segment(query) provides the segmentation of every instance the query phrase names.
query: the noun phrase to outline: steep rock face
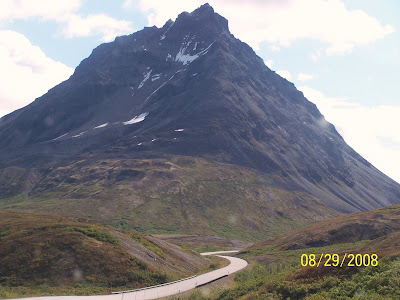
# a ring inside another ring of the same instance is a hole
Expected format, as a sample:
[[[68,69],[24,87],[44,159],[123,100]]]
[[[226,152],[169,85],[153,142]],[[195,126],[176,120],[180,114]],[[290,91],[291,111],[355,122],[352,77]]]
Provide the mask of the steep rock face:
[[[269,69],[250,47],[237,39],[229,32],[227,20],[214,12],[211,6],[206,4],[193,12],[180,14],[175,22],[169,21],[161,28],[151,27],[128,36],[118,37],[114,42],[101,45],[77,67],[70,79],[57,86],[28,106],[0,119],[0,163],[4,166],[19,166],[27,168],[60,164],[88,153],[95,157],[118,157],[147,158],[162,157],[167,154],[203,157],[221,163],[227,163],[254,169],[281,178],[279,185],[289,190],[302,190],[317,197],[336,210],[344,212],[366,210],[400,202],[400,186],[380,172],[349,147],[331,124],[326,121],[315,105],[310,102],[292,84]]]

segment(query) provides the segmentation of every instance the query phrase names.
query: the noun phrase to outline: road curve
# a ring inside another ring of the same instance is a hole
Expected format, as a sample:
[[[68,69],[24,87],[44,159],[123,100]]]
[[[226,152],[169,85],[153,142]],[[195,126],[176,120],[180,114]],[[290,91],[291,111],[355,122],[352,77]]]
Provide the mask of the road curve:
[[[170,296],[184,292],[195,288],[216,280],[220,278],[236,272],[246,267],[248,264],[245,260],[235,257],[225,256],[217,254],[235,253],[239,251],[219,251],[213,252],[202,253],[202,255],[215,255],[229,260],[231,262],[228,266],[203,274],[189,278],[189,279],[161,286],[134,291],[108,295],[80,296],[48,296],[24,298],[25,299],[59,300],[136,300],[157,299],[157,298]]]

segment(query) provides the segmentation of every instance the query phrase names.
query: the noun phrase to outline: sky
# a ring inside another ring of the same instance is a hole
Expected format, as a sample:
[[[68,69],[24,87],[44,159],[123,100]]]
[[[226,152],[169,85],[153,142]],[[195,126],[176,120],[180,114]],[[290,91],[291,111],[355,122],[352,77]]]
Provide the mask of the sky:
[[[333,124],[349,145],[381,171],[400,183],[400,95],[399,91],[400,59],[400,1],[393,0],[209,0],[215,11],[229,20],[230,30],[236,37],[249,44],[264,61],[268,67],[295,84],[309,100],[315,103],[327,120]],[[192,11],[206,2],[197,0],[0,0],[0,117],[28,104],[57,84],[69,78],[82,60],[90,55],[91,51],[101,43],[113,41],[116,36],[129,34],[153,25],[160,27],[170,18],[174,20],[181,11]]]

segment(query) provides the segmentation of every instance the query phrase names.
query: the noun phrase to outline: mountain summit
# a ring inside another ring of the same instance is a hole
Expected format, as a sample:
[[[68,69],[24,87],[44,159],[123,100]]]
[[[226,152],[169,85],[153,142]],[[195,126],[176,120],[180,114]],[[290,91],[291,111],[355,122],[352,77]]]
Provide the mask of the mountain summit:
[[[291,199],[293,206],[300,208],[308,203],[305,199],[316,199],[333,212],[355,212],[400,203],[400,186],[375,168],[348,146],[332,125],[326,121],[317,108],[293,84],[270,70],[248,45],[235,38],[229,31],[227,20],[216,13],[210,5],[206,4],[191,13],[182,12],[174,22],[170,20],[161,28],[149,27],[130,35],[116,38],[114,42],[99,45],[76,69],[72,76],[26,107],[0,119],[0,163],[4,173],[16,182],[13,189],[3,184],[4,198],[10,197],[22,192],[30,197],[47,191],[68,182],[80,168],[72,169],[68,175],[60,175],[61,169],[75,165],[79,161],[85,161],[85,166],[91,165],[95,175],[100,164],[112,159],[114,164],[129,160],[155,161],[161,159],[173,161],[177,157],[205,161],[220,169],[230,166],[241,172],[253,172],[264,179],[259,183],[267,190],[253,198],[269,205],[283,200],[270,191],[275,188],[304,196]],[[147,176],[157,168],[148,167],[143,175],[136,167],[125,167],[121,180],[140,182],[151,179],[155,187],[162,181],[168,194],[184,193],[185,189],[175,175]],[[160,196],[159,191],[140,199],[139,206]],[[105,175],[98,175],[96,183],[111,180],[114,168]],[[93,207],[97,207],[96,192],[90,199]],[[217,202],[221,195],[211,194],[210,199]],[[324,217],[323,212],[315,213],[316,218]],[[92,181],[93,175],[80,182]],[[203,204],[196,203],[202,210]]]

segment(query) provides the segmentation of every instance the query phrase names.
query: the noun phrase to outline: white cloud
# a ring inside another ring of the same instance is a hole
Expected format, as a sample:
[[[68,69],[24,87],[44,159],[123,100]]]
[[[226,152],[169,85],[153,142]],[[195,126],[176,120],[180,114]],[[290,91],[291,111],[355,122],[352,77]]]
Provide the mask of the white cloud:
[[[73,69],[59,62],[54,61],[45,55],[39,47],[32,45],[30,41],[23,35],[14,31],[6,30],[0,30],[0,63],[1,67],[0,78],[0,116],[1,116],[28,104],[38,97],[45,93],[52,87],[66,79],[73,73]]]
[[[272,49],[270,50],[274,52],[279,52],[280,51],[280,47],[276,45],[272,45],[268,48]]]
[[[128,21],[115,19],[104,14],[95,14],[84,17],[79,14],[79,10],[82,4],[82,0],[34,0],[3,0],[0,3],[0,23],[11,22],[20,19],[30,19],[35,18],[40,20],[58,22],[61,26],[61,31],[64,36],[68,38],[92,36],[99,36],[102,41],[107,42],[113,40],[116,36],[134,32],[132,24]]]
[[[265,60],[264,62],[268,67],[268,68],[272,69],[273,63],[275,63],[271,60]]]
[[[189,0],[185,1],[173,0],[168,1],[162,0],[141,0],[139,4],[140,9],[147,14],[148,22],[150,26],[155,25],[159,27],[163,26],[168,19],[175,19],[180,12],[187,11],[192,11],[204,3],[200,0]]]
[[[117,20],[106,15],[102,14],[97,14],[95,15],[89,15],[84,18],[77,15],[72,15],[68,17],[67,22],[63,30],[64,35],[69,38],[90,36],[97,35],[101,36],[102,41],[107,42],[112,41],[116,36],[125,34],[132,33],[134,30],[130,22],[123,20]]]
[[[311,58],[314,63],[315,63],[321,58],[322,54],[322,49],[319,49],[316,51],[312,54],[311,53]]]
[[[133,0],[125,0],[123,3],[122,7],[126,9],[129,9],[134,7],[134,5]]]
[[[291,80],[292,77],[290,72],[286,70],[280,70],[275,72],[277,73],[277,74],[284,78],[288,80]]]
[[[303,73],[299,73],[297,76],[297,80],[299,81],[303,81],[301,82],[312,80],[314,76],[310,74]]]
[[[216,11],[225,17],[230,21],[230,28],[236,36],[249,44],[255,49],[259,50],[259,44],[264,41],[271,43],[274,49],[286,46],[299,39],[310,39],[317,40],[327,45],[325,51],[327,55],[341,55],[351,52],[354,47],[367,45],[394,32],[394,28],[389,25],[383,25],[375,18],[360,10],[348,10],[341,0],[287,0],[283,1],[275,0],[266,1],[250,0],[245,2],[237,0],[209,0],[210,4],[214,7]],[[183,11],[191,11],[203,4],[203,0],[188,0],[183,2],[179,0],[164,1],[160,0],[141,0],[139,6],[147,14],[149,25],[162,26],[169,18],[173,18]]]
[[[400,106],[378,106],[370,107],[364,106],[358,103],[351,103],[347,98],[334,98],[328,97],[319,91],[306,86],[298,87],[310,101],[314,102],[328,121],[334,124],[336,128],[346,141],[353,148],[376,167],[395,180],[400,182],[400,142],[400,120],[398,117],[400,114]]]
[[[68,15],[78,10],[81,6],[81,0],[34,0],[36,1],[28,0],[2,0],[0,3],[0,21],[12,21],[16,19],[26,19],[33,18],[37,17],[46,20],[57,20],[64,19],[66,15]]]

